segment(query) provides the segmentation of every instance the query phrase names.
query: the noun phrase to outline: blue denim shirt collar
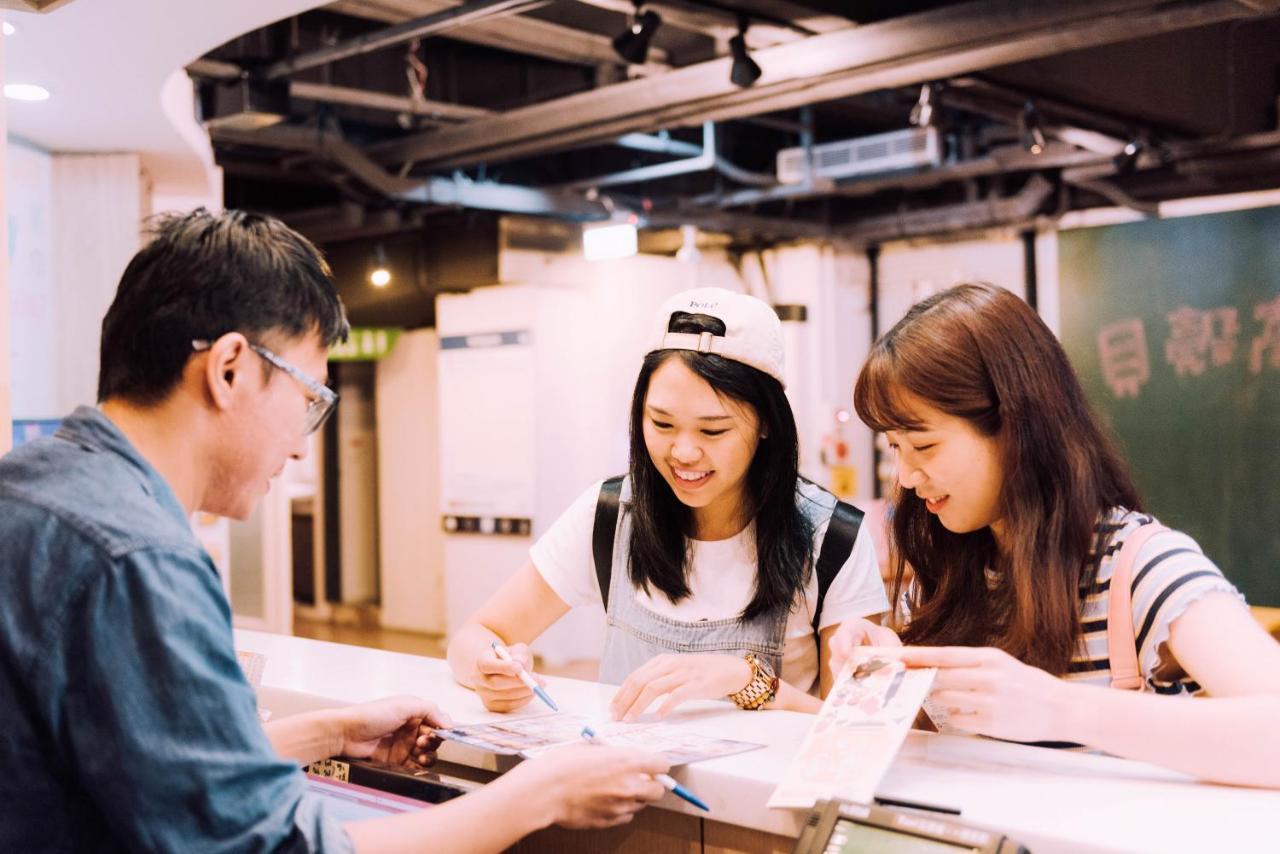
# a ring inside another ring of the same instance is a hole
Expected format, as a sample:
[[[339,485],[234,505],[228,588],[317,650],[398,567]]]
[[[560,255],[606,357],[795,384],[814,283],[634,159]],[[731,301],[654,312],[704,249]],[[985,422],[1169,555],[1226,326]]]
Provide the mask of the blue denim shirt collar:
[[[88,450],[115,454],[125,460],[134,471],[145,491],[155,499],[160,506],[185,528],[189,530],[189,516],[168,483],[153,466],[149,463],[110,419],[96,407],[80,406],[64,420],[55,434],[57,438],[72,442]]]

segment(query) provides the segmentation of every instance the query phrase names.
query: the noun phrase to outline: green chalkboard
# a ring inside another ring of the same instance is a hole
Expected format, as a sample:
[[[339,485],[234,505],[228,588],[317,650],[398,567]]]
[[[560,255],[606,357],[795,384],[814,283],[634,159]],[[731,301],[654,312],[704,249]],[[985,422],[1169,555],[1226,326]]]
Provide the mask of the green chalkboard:
[[[1253,604],[1280,606],[1280,207],[1166,220],[1156,220],[1064,232],[1059,236],[1062,340],[1094,406],[1118,436],[1149,509],[1166,524],[1190,533]]]

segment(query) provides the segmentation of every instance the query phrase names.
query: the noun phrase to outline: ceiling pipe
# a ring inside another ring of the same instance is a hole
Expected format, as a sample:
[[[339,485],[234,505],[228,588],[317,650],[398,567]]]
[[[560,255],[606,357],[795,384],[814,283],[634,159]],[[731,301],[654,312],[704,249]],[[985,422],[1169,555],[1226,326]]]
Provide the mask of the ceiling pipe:
[[[505,15],[512,15],[545,5],[550,0],[473,0],[465,4],[409,20],[402,23],[268,65],[262,74],[268,79],[275,79],[350,57],[368,53],[430,35],[437,35],[482,20]]]
[[[1041,155],[1030,155],[1020,146],[1003,146],[982,157],[950,163],[936,168],[912,173],[902,173],[879,177],[861,177],[838,183],[815,178],[813,186],[784,184],[767,190],[747,189],[726,193],[712,193],[697,197],[693,202],[701,206],[712,205],[728,208],[782,201],[796,201],[835,196],[852,198],[870,196],[890,189],[915,190],[995,175],[1076,166],[1084,166],[1111,163],[1111,157],[1079,149],[1063,143],[1051,143]]]
[[[1039,174],[1032,176],[1018,193],[1007,198],[964,203],[911,212],[866,218],[848,226],[841,226],[832,230],[832,235],[863,245],[876,244],[891,240],[977,230],[1022,224],[1034,218],[1054,192],[1054,185]]]
[[[607,207],[580,194],[558,190],[473,181],[459,175],[447,178],[435,176],[424,179],[403,178],[392,174],[335,134],[317,129],[276,125],[259,132],[211,128],[211,138],[222,143],[266,147],[295,151],[326,159],[363,184],[388,198],[419,204],[466,208],[558,217],[574,220],[606,219],[611,214]]]
[[[717,131],[714,123],[708,122],[703,124],[703,141],[695,156],[684,159],[646,166],[574,181],[559,186],[560,189],[575,190],[646,182],[682,175],[714,170],[736,182],[761,186],[775,186],[777,182],[775,176],[742,169],[717,154]]]
[[[864,26],[831,32],[754,53],[765,74],[751,91],[740,90],[728,81],[730,59],[724,58],[515,110],[496,117],[426,135],[415,135],[369,148],[379,161],[396,164],[414,159],[435,168],[496,161],[593,144],[629,133],[742,117],[965,74],[1000,65],[1160,33],[1257,15],[1280,8],[1279,0],[1187,0],[1174,4],[1152,0],[1080,0],[1062,5],[1029,0],[978,0]]]

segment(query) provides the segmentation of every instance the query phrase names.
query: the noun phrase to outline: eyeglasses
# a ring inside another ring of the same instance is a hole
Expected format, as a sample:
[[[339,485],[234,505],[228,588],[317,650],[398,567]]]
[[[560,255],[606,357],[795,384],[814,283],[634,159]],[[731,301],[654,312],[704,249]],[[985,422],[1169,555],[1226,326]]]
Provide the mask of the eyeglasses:
[[[304,436],[313,433],[322,426],[337,404],[339,397],[338,393],[264,347],[250,343],[250,349],[270,364],[286,373],[299,383],[309,392],[308,405],[303,427]],[[212,343],[206,340],[197,339],[192,341],[192,346],[195,351],[199,352],[211,349]]]

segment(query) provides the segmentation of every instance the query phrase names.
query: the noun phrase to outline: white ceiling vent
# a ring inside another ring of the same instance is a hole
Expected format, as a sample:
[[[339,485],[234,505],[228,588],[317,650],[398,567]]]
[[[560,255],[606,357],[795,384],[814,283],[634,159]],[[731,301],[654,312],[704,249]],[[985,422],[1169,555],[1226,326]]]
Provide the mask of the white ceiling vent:
[[[862,175],[877,174],[940,165],[942,154],[939,132],[933,127],[907,129],[813,146],[813,178],[833,180]],[[777,179],[783,183],[801,183],[806,173],[806,155],[803,146],[780,150],[777,155]]]

